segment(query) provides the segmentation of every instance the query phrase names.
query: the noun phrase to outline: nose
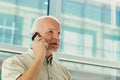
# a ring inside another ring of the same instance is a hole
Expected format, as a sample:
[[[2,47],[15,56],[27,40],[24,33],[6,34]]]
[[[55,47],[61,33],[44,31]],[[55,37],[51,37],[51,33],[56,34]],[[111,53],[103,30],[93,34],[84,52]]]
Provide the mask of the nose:
[[[60,39],[60,35],[58,34],[54,34],[53,38],[59,40]]]

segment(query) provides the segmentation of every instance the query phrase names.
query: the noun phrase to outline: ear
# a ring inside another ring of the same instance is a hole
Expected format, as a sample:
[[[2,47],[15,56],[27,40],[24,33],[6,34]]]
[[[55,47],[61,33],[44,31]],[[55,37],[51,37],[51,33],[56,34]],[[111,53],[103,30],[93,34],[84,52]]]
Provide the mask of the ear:
[[[35,33],[36,32],[32,32],[32,37]]]
[[[38,31],[37,33],[36,31],[35,33],[32,37],[32,42],[34,40],[37,35],[39,35]]]

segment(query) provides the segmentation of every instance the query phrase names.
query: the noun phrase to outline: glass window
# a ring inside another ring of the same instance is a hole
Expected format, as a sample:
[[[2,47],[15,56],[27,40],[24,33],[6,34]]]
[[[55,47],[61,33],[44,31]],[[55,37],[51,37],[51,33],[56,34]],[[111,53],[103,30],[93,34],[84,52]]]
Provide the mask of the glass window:
[[[113,27],[111,23],[112,19],[111,12],[112,14],[111,5],[103,3],[96,1],[96,4],[92,4],[95,2],[93,1],[89,2],[89,0],[81,0],[83,1],[75,0],[62,0],[61,11],[61,21],[63,29],[64,29],[62,41],[61,43],[65,43],[60,47],[63,48],[64,46],[64,49],[73,51],[78,54],[84,56],[96,58],[112,60],[112,56],[114,56],[114,59],[117,58],[117,57],[120,53],[116,46],[118,46],[117,42],[113,38],[112,42],[108,40],[109,41],[105,40],[104,42],[105,36],[106,34],[110,34],[110,36],[116,36],[120,37],[119,31],[120,30],[111,28],[112,27]],[[119,25],[119,11],[117,8],[116,19],[117,21],[117,25]],[[72,40],[70,36],[71,33],[73,37],[74,36]],[[114,49],[113,47],[114,45]],[[119,42],[119,39],[118,40]]]
[[[101,8],[96,6],[86,4],[85,7],[85,17],[88,18],[98,21],[102,20],[101,19]]]
[[[114,61],[118,61],[119,60],[120,50],[120,41],[118,40],[110,39],[106,39],[105,37],[104,44],[104,58],[108,60]]]
[[[101,14],[101,11],[100,8],[96,8],[92,6],[90,4],[88,8],[85,7],[88,6],[87,4],[84,3],[82,1],[80,2],[80,1],[77,2],[77,1],[70,0],[69,2],[68,0],[62,0],[62,10],[61,11],[62,11],[62,22],[61,23],[62,23],[62,27],[63,27],[63,38],[62,38],[62,42],[61,43],[62,43],[62,46],[61,47],[63,49],[63,51],[66,51],[66,50],[69,51],[70,53],[68,54],[73,53],[73,54],[77,54],[77,55],[83,55],[83,56],[91,57],[93,55],[93,48],[94,46],[92,46],[93,45],[93,35],[94,33],[91,33],[91,30],[88,30],[88,31],[86,29],[84,29],[85,25],[87,22],[84,21],[84,18],[90,18],[90,17],[87,17],[87,15],[90,16],[92,15],[92,17],[96,16],[96,18],[95,19],[97,19],[98,18],[100,20],[101,17],[99,17],[99,16],[102,16],[100,15]],[[90,15],[90,13],[87,13],[90,12],[89,10],[93,10],[91,11],[91,15]],[[93,15],[93,13],[92,13],[94,11],[95,15]],[[90,31],[90,34],[89,34],[89,31]],[[85,11],[85,9],[87,10]],[[88,12],[85,12],[88,11]],[[96,13],[96,12],[98,12]],[[99,13],[98,13],[99,12]],[[99,16],[98,15],[99,15]],[[83,19],[82,19],[83,18]],[[89,25],[90,26],[90,25]]]
[[[92,36],[87,34],[87,36],[85,33],[84,38],[84,48],[85,46],[84,51],[84,55],[88,57],[92,57],[92,54],[93,50],[92,52],[93,44],[93,37]]]
[[[30,46],[31,44],[31,29],[32,29],[31,27],[34,19],[43,15],[47,15],[47,6],[48,6],[47,4],[48,0],[35,0],[37,1],[31,0],[32,1],[24,0],[1,0],[0,3],[1,4],[0,7],[0,33],[3,35],[0,35],[0,43],[4,43],[16,45],[26,46]]]
[[[9,3],[12,4],[16,4],[16,1],[18,0],[1,0],[1,3],[5,3],[4,2],[7,4]]]
[[[120,79],[119,74],[120,76],[120,70],[119,69],[115,69],[110,67],[109,68],[101,66],[90,65],[84,64],[75,63],[62,61],[60,62],[69,69],[72,70],[69,72],[71,72],[73,80],[90,80],[88,79],[97,80],[119,80]]]
[[[65,30],[63,31],[63,35],[64,37],[63,37],[63,43],[64,45],[63,45],[63,49],[64,51],[67,51],[72,53],[73,52],[73,53],[77,53],[78,54],[78,46],[79,44],[78,44],[79,43],[78,41],[79,41],[79,34],[75,32],[72,32],[72,31],[67,31],[67,30]],[[71,51],[72,51],[72,52]]]
[[[102,9],[101,18],[102,23],[107,24],[111,24],[111,10],[106,8],[104,6],[100,9]]]
[[[32,1],[24,0],[1,0],[1,2],[3,2],[4,4],[4,2],[8,4],[11,3],[9,4],[14,4],[20,6],[32,8],[39,9],[44,10],[42,9],[46,10],[47,8],[47,6],[45,6],[48,1],[49,0],[40,0],[42,1],[36,0],[37,1],[31,0]]]
[[[80,36],[76,33],[71,31],[64,31],[64,43],[74,44],[77,45],[78,41],[78,36]]]
[[[88,32],[81,33],[80,30],[78,27],[79,30],[77,31],[78,30],[74,28],[72,29],[68,28],[70,27],[64,26],[64,29],[62,35],[63,36],[61,42],[62,40],[61,45],[62,43],[61,47],[60,47],[62,52],[67,52],[65,53],[80,55],[90,57],[94,56],[93,55],[93,46],[94,48],[93,41],[93,34],[88,34]]]
[[[117,11],[116,14],[116,24],[119,28],[120,26],[120,11]]]
[[[0,42],[2,42],[3,34],[3,29],[0,28]],[[1,26],[0,25],[0,27],[1,27]]]
[[[12,30],[9,30],[5,29],[5,33],[3,34],[6,34],[2,37],[4,37],[4,43],[12,43],[12,36],[11,38],[12,34],[11,35],[12,31],[11,33]]]
[[[76,2],[74,1],[62,0],[62,11],[64,14],[62,15],[68,14],[66,15],[78,16],[83,17],[83,9],[84,5],[81,3]]]

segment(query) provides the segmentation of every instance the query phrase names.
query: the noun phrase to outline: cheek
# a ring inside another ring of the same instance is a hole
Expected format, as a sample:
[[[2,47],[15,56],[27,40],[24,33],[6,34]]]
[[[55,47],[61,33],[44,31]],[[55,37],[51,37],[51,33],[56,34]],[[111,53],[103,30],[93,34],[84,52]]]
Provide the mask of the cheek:
[[[47,34],[46,39],[49,44],[50,40],[51,42],[52,36],[48,35]]]

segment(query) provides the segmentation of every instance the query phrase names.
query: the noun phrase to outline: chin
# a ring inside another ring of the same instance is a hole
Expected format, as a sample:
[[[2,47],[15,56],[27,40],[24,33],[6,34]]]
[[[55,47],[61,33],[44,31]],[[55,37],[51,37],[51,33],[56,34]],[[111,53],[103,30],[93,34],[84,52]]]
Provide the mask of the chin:
[[[57,52],[57,50],[49,50],[52,52]]]
[[[47,49],[51,52],[57,52],[58,48],[59,47],[57,47],[52,46]]]
[[[48,51],[53,52],[57,52],[58,49],[51,49]]]

